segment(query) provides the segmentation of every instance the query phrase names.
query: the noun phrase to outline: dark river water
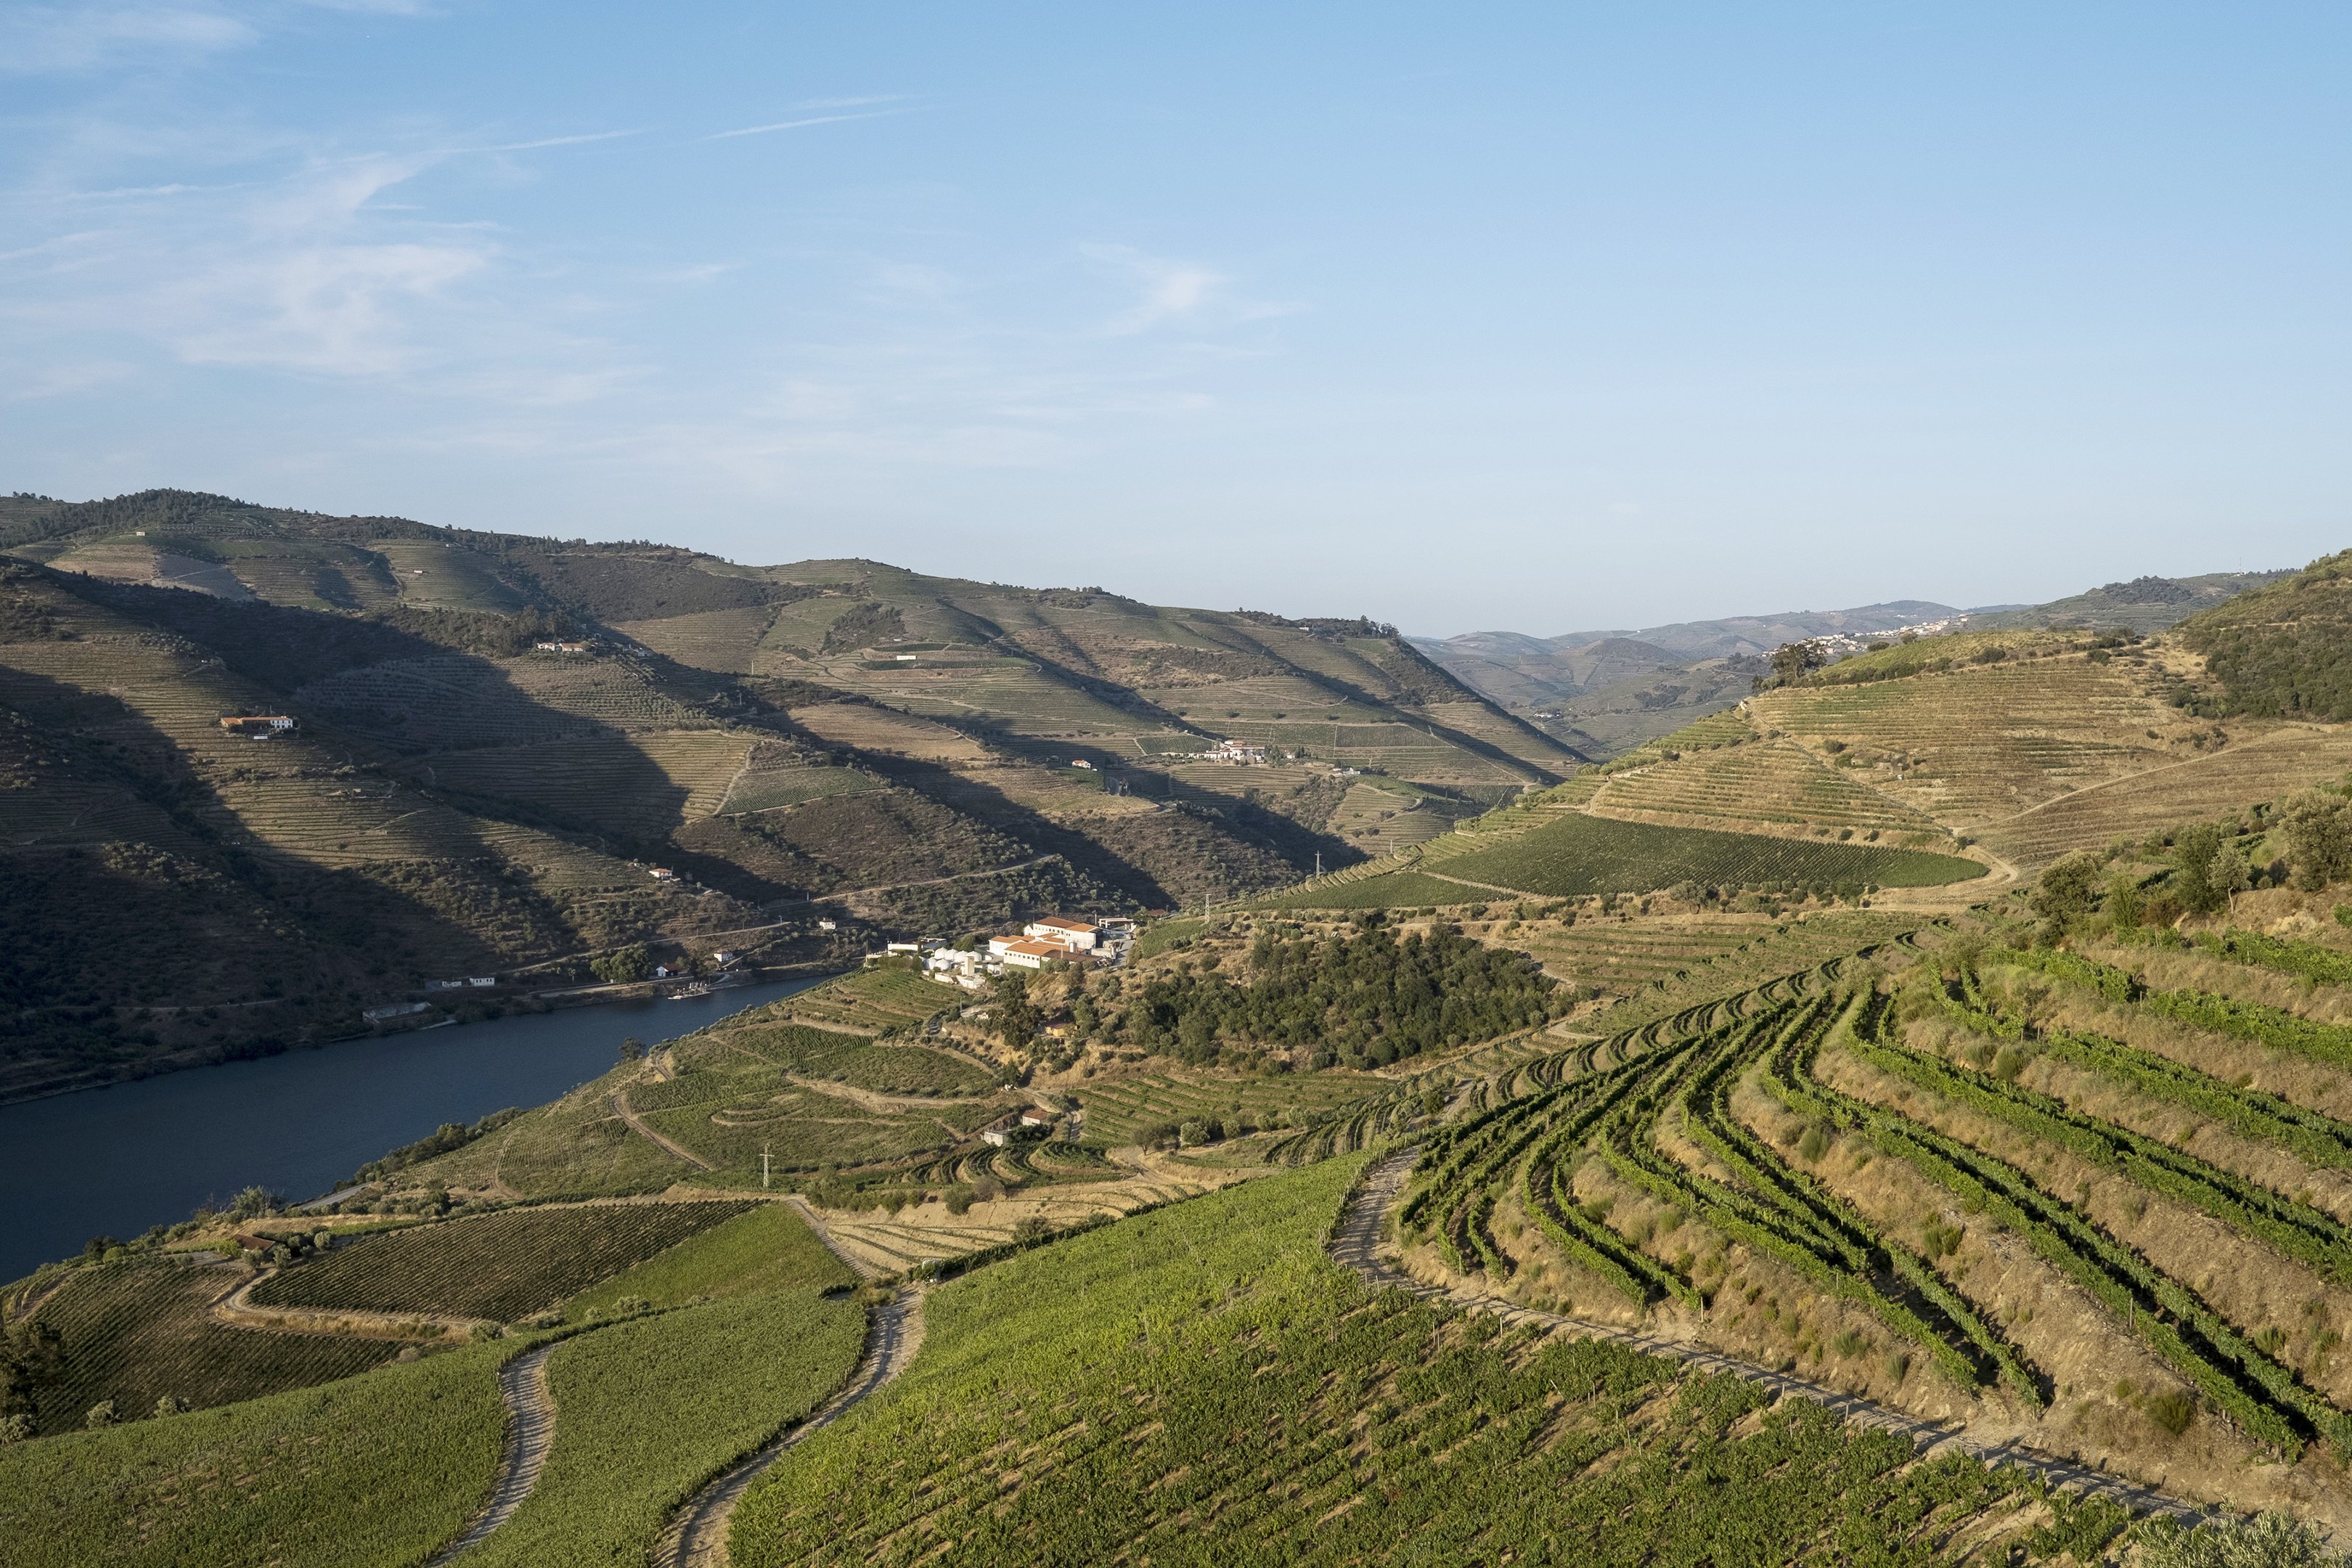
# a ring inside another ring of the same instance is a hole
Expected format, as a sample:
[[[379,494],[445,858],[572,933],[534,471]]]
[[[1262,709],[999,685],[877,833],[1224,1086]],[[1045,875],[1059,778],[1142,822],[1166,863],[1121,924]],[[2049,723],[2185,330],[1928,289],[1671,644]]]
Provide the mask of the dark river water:
[[[0,1108],[0,1283],[23,1276],[42,1261],[74,1254],[95,1234],[128,1237],[257,1184],[298,1201],[326,1194],[360,1166],[450,1121],[469,1122],[504,1107],[545,1103],[614,1065],[622,1039],[634,1035],[652,1045],[814,984],[821,976],[727,989],[698,999],[613,1004],[506,1018],[287,1053]]]

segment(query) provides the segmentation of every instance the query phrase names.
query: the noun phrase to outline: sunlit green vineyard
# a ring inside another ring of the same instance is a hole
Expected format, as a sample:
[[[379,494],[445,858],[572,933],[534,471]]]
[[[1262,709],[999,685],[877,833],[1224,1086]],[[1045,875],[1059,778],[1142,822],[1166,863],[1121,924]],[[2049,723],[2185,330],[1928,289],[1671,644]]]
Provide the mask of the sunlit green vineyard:
[[[1658,890],[1685,881],[1721,886],[1834,886],[1930,887],[1982,877],[1987,869],[1979,863],[1952,856],[1856,845],[1616,821],[1564,811],[1522,835],[1499,840],[1482,833],[1474,846],[1429,861],[1429,869],[1445,876],[1549,897]]]
[[[1042,1542],[1068,1562],[1214,1559],[1234,1564],[1524,1561],[1594,1564],[1797,1561],[1822,1551],[1859,1561],[1925,1561],[1965,1522],[1972,1540],[2022,1548],[2037,1526],[2093,1550],[2122,1527],[2120,1510],[2053,1499],[2024,1476],[1955,1459],[1916,1465],[1908,1439],[1851,1431],[1833,1415],[1730,1379],[1684,1379],[1674,1366],[1597,1340],[1547,1340],[1393,1292],[1374,1294],[1323,1258],[1322,1242],[1358,1162],[1343,1160],[1207,1195],[996,1264],[931,1292],[923,1355],[903,1377],[780,1462],[739,1510],[730,1552],[739,1568],[814,1561],[1038,1560]]]
[[[1879,1335],[1957,1389],[1985,1390],[2037,1411],[2068,1392],[2041,1358],[2052,1352],[2011,1308],[1979,1297],[1959,1244],[1982,1223],[1998,1224],[2105,1317],[2108,1333],[2178,1378],[2185,1404],[2149,1403],[2177,1432],[2200,1406],[2255,1452],[2294,1458],[2315,1440],[2352,1454],[2352,1423],[2327,1367],[2326,1312],[2293,1334],[2273,1324],[2235,1281],[2181,1270],[2178,1222],[2156,1220],[2150,1202],[2210,1217],[2242,1252],[2242,1269],[2304,1268],[2315,1285],[2352,1289],[2352,1228],[2272,1165],[2214,1158],[2190,1124],[2139,1115],[2127,1126],[2094,1079],[2219,1124],[2309,1168],[2342,1170],[2352,1158],[2352,1124],[2139,1046],[2011,1014],[1965,970],[1937,979],[1932,960],[1891,992],[1878,974],[1913,961],[1897,948],[1874,966],[1845,959],[1567,1051],[1530,1059],[1479,1086],[1448,1125],[1425,1135],[1414,1185],[1399,1216],[1405,1240],[1496,1286],[1566,1268],[1637,1309],[1676,1302],[1726,1331],[1758,1332],[1757,1286],[1732,1291],[1756,1258],[1876,1323]],[[2068,954],[1993,950],[1973,963],[2021,967],[2126,1006],[2338,1067],[2352,1067],[2352,1031],[2209,992],[2149,990],[2124,969]],[[1837,1351],[1797,1332],[1809,1373],[1894,1393],[1859,1356],[1872,1338],[1847,1330]],[[1906,1183],[1952,1206],[1890,1227],[1887,1182],[1859,1175],[1874,1157],[1898,1163]],[[2020,1066],[2045,1054],[2075,1074],[2063,1099],[2021,1081]],[[1960,1032],[1948,1052],[1906,1040],[1919,1006]],[[2074,1185],[2074,1168],[2097,1173],[2138,1198]]]

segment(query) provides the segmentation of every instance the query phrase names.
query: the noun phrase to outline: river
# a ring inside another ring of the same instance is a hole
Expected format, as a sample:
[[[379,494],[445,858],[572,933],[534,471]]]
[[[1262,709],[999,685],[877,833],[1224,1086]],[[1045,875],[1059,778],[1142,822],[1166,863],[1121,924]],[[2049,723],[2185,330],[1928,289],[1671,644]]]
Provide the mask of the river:
[[[543,1104],[612,1068],[627,1036],[656,1043],[807,987],[822,976],[732,988],[693,999],[604,1004],[332,1045],[0,1107],[0,1283],[23,1276],[43,1261],[76,1254],[96,1234],[128,1237],[257,1184],[298,1201],[325,1194],[362,1165],[450,1121],[470,1122],[504,1107]]]

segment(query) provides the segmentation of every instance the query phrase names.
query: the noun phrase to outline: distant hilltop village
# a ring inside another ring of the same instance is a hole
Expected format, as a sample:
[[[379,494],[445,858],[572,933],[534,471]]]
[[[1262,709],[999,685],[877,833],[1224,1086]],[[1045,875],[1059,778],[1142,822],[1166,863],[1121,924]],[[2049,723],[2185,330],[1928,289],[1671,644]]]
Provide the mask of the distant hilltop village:
[[[1832,658],[1842,658],[1897,642],[1964,630],[1971,616],[1962,614],[1885,630],[1864,633],[1830,632],[1810,639],[1817,647]]]

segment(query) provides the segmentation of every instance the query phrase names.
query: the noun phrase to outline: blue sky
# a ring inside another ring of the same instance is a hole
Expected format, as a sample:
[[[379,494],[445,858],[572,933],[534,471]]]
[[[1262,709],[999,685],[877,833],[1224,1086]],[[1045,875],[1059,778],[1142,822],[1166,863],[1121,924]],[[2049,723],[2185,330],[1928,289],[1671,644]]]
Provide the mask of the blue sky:
[[[0,11],[0,487],[79,498],[172,484],[292,505],[593,538],[662,538],[756,562],[852,553],[1007,583],[1099,584],[1157,601],[1375,616],[1433,635],[1498,626],[1537,633],[1921,595],[1962,605],[2051,597],[2118,576],[2291,564],[2346,544],[2351,11],[2322,5],[688,5],[155,3]]]

